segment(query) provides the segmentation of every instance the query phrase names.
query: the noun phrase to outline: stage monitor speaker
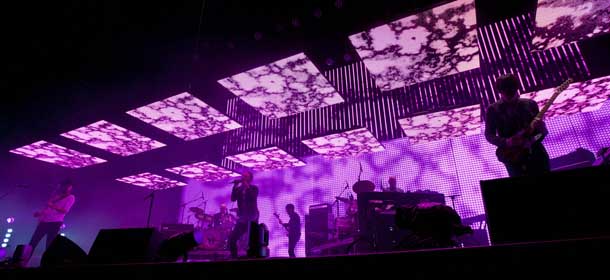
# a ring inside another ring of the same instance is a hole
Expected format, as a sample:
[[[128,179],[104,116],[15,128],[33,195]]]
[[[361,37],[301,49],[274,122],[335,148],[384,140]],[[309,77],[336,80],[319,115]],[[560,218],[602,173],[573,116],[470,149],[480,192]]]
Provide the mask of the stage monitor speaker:
[[[161,227],[160,232],[163,238],[167,239],[178,234],[186,233],[189,232],[194,231],[194,225],[190,224],[162,224]]]
[[[138,263],[155,261],[157,252],[159,249],[162,239],[161,235],[156,228],[129,228],[125,229],[102,229],[98,234],[93,244],[89,253],[89,262],[96,264]]]
[[[13,255],[10,259],[9,261],[10,265],[17,267],[26,267],[33,252],[32,248],[30,245],[26,244],[19,244],[15,249]]]
[[[539,176],[506,178],[485,181],[481,181],[482,196],[485,207],[489,232],[492,244],[541,241],[610,236],[610,225],[607,221],[610,216],[610,208],[607,203],[610,196],[610,166],[599,166],[551,173]]]
[[[309,206],[309,214],[305,216],[305,247],[307,256],[314,255],[311,249],[317,247],[327,242],[332,232],[332,221],[333,223],[332,209],[329,204],[319,204]]]
[[[87,262],[87,254],[76,244],[69,239],[63,236],[58,235],[52,242],[43,254],[40,265],[42,267],[63,266],[68,265],[83,264]]]

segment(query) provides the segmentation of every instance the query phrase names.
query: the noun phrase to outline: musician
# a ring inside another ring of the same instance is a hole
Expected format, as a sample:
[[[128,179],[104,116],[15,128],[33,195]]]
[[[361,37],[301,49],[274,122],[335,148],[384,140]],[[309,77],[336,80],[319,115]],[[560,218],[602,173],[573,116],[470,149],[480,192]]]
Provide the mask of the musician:
[[[389,187],[385,189],[383,189],[383,192],[397,192],[402,193],[405,192],[401,189],[397,188],[397,184],[396,177],[392,176],[390,176],[388,180]]]
[[[221,228],[227,227],[229,225],[234,221],[234,217],[229,212],[226,204],[222,203],[224,204],[221,204],[219,209],[219,213],[216,213],[213,217],[213,221],[212,226],[216,228],[220,227]]]
[[[396,208],[395,223],[399,229],[405,229],[410,230],[408,234],[402,238],[397,247],[401,249],[447,248],[457,246],[456,238],[468,234],[472,234],[472,229],[468,226],[462,224],[461,218],[457,212],[451,207],[435,202],[421,202],[413,206],[404,206]]]
[[[548,131],[543,121],[534,119],[539,112],[538,106],[536,102],[530,99],[519,98],[517,91],[519,87],[519,83],[516,77],[511,74],[499,77],[496,81],[496,87],[500,93],[501,99],[487,108],[485,130],[485,136],[488,142],[500,148],[509,147],[517,147],[522,146],[524,142],[522,138],[516,136],[521,130],[527,129],[531,124],[535,135],[541,137],[532,144],[530,155],[518,162],[510,162],[504,163],[510,177],[544,173],[550,171],[550,163],[549,156],[542,142]]]
[[[289,222],[284,224],[284,227],[288,229],[289,245],[288,252],[290,257],[296,257],[294,250],[301,236],[301,227],[300,216],[296,213],[294,204],[287,204],[285,208],[287,213],[289,216]]]
[[[253,179],[253,174],[249,171],[244,171],[240,180],[235,180],[233,183],[233,187],[231,195],[231,201],[237,201],[238,207],[238,217],[237,222],[229,237],[229,246],[232,258],[237,258],[238,249],[237,242],[246,231],[247,233],[250,222],[254,222],[258,223],[259,211],[257,207],[258,187],[251,184]]]
[[[32,248],[32,253],[42,238],[46,235],[46,247],[47,249],[58,234],[62,225],[63,225],[65,215],[69,212],[75,201],[75,197],[72,193],[72,183],[68,180],[64,180],[60,185],[57,191],[49,200],[43,210],[34,213],[34,217],[38,218],[39,222],[30,240],[29,244]]]

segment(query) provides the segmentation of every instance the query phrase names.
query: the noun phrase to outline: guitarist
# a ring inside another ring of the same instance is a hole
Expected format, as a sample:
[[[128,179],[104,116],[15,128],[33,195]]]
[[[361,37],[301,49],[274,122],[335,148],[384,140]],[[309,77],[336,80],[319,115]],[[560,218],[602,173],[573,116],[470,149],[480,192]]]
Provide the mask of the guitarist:
[[[500,100],[488,107],[486,113],[485,136],[488,142],[496,146],[500,149],[509,149],[518,150],[529,142],[531,145],[527,153],[517,160],[504,160],[499,156],[500,161],[504,163],[510,177],[538,174],[544,173],[550,171],[549,156],[542,142],[548,131],[544,123],[541,119],[534,119],[540,111],[536,102],[530,99],[519,98],[517,91],[519,87],[518,79],[513,74],[507,74],[496,79],[496,86],[501,96]],[[522,136],[527,134],[527,138]]]
[[[287,204],[285,208],[288,215],[290,219],[288,223],[284,223],[280,222],[286,228],[288,232],[289,245],[288,252],[290,257],[296,257],[294,250],[295,250],[296,245],[300,239],[301,235],[301,227],[300,216],[296,213],[294,204]],[[279,220],[279,216],[278,217]]]
[[[58,190],[49,200],[43,210],[34,213],[34,217],[38,218],[39,222],[37,226],[29,244],[31,247],[33,252],[42,238],[46,235],[46,248],[48,249],[51,243],[58,234],[63,223],[65,215],[69,212],[75,201],[75,197],[72,193],[72,183],[68,180],[64,180],[60,185]]]

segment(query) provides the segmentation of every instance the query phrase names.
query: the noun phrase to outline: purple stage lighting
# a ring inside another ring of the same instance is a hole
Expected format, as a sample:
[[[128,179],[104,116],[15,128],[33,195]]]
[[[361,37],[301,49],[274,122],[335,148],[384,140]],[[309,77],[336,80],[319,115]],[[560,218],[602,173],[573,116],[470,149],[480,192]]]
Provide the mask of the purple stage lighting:
[[[226,157],[227,159],[256,171],[268,170],[292,167],[304,166],[305,163],[277,147],[271,147],[264,149]]]
[[[533,50],[545,50],[610,32],[610,1],[570,0],[539,0],[536,12],[533,46]]]
[[[6,220],[7,223],[10,224],[14,222],[15,220],[15,218],[13,217],[8,217]]]
[[[193,140],[239,128],[242,126],[231,119],[187,92],[185,92],[168,98],[127,112],[130,115],[184,140]]]
[[[180,166],[166,169],[166,170],[183,176],[201,181],[214,181],[232,177],[238,177],[241,175],[234,172],[226,169],[207,162],[202,161],[197,163],[185,165]]]
[[[398,120],[400,126],[403,130],[405,135],[409,140],[413,144],[435,141],[448,138],[479,134],[481,131],[481,115],[480,105],[474,105],[454,109],[415,116]]]
[[[79,168],[95,164],[106,162],[106,160],[89,155],[54,144],[44,141],[40,141],[9,151],[12,153],[62,166],[70,168]]]
[[[139,174],[130,176],[116,179],[118,181],[129,184],[150,189],[157,190],[161,190],[171,188],[173,187],[186,186],[186,184],[178,181],[172,180],[168,178],[158,175],[146,172]]]
[[[477,68],[479,67],[479,50],[477,42],[476,17],[474,0],[458,0],[415,15],[411,16],[350,36],[350,40],[369,71],[375,78],[377,86],[383,90],[389,90]]]
[[[268,118],[279,118],[322,107],[344,102],[343,98],[308,58],[302,53],[276,61],[218,81],[223,86]]]
[[[355,156],[359,154],[364,153],[383,151],[384,147],[379,142],[366,128],[357,129],[348,131],[315,138],[301,141],[301,142],[318,153],[328,158],[338,158],[350,156]]]
[[[165,146],[164,144],[114,124],[102,120],[92,124],[61,134],[61,136],[122,156],[127,156],[143,152]]]
[[[583,82],[573,83],[558,96],[545,115],[545,119],[563,115],[568,115],[583,112],[589,112],[598,110],[610,97],[610,76],[598,78]],[[531,93],[523,94],[522,97],[526,98],[530,98],[536,101],[541,108],[553,94],[556,89],[552,88]]]

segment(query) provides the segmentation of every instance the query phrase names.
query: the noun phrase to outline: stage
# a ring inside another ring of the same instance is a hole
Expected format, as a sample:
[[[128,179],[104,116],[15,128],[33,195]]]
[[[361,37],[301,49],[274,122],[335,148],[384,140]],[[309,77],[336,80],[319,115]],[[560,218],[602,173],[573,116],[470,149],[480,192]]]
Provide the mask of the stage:
[[[345,278],[376,277],[395,277],[407,279],[465,279],[482,278],[491,279],[509,277],[543,278],[576,276],[580,279],[602,275],[606,272],[607,258],[604,257],[610,249],[610,237],[531,243],[521,243],[492,246],[461,248],[344,256],[336,256],[305,258],[280,258],[211,262],[170,263],[59,267],[55,268],[37,268],[6,270],[0,270],[0,278],[9,280],[16,279],[69,279],[102,278],[134,276],[143,279],[230,279],[247,277],[254,279],[293,279],[304,277],[329,277],[336,276]]]
[[[552,277],[572,273],[604,273],[603,255],[610,249],[610,124],[610,1],[572,0],[485,1],[475,0],[357,1],[199,1],[139,4],[128,1],[83,1],[51,2],[35,5],[16,1],[7,16],[11,25],[6,53],[7,108],[0,145],[0,279],[119,277],[134,274],[139,278],[213,278],[224,277],[289,278],[329,276],[352,277],[441,278],[524,276]],[[246,255],[266,258],[237,258]]]

